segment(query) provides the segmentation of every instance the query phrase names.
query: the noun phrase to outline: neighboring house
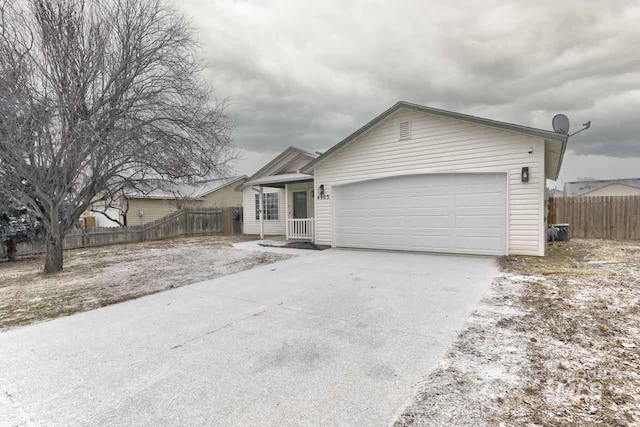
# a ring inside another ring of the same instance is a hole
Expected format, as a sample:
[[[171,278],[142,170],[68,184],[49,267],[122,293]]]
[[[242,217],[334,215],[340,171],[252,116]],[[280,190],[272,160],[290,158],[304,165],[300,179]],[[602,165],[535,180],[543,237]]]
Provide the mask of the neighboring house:
[[[123,211],[119,205],[111,206],[105,206],[104,201],[99,201],[91,204],[91,207],[82,214],[81,219],[87,224],[92,224],[98,227],[117,227],[124,223],[124,218]],[[93,218],[93,220],[89,220],[89,218]]]
[[[565,183],[565,193],[567,197],[581,197],[604,196],[631,196],[640,195],[640,178],[635,178],[631,179],[596,180],[569,182]]]
[[[545,179],[557,180],[568,137],[562,134],[442,110],[400,101],[320,156],[290,148],[247,181],[244,190],[245,233],[259,234],[261,222],[265,234],[281,234],[291,238],[308,238],[317,244],[339,247],[498,255],[509,254],[544,255],[546,250],[546,220]],[[266,214],[260,221],[256,198],[263,194]],[[306,213],[303,207],[303,196],[294,196],[294,189],[303,188],[307,195]],[[275,191],[279,195],[277,200],[267,194]]]
[[[186,206],[203,208],[210,207],[225,207],[242,206],[242,191],[236,191],[236,187],[246,180],[246,176],[236,176],[203,181],[191,184],[162,184],[159,188],[155,188],[145,191],[128,192],[124,197],[123,208],[127,225],[138,225],[157,220],[176,210]]]
[[[556,189],[550,189],[549,192],[549,197],[564,197],[565,195],[565,194],[562,190]]]

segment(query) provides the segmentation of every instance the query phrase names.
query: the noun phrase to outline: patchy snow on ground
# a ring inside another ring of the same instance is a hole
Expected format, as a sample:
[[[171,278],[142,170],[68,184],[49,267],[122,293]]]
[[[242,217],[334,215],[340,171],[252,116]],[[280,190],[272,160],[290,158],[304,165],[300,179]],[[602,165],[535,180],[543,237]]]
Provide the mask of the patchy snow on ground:
[[[240,237],[207,236],[73,250],[65,252],[65,266],[61,273],[46,275],[42,273],[43,257],[35,257],[14,263],[0,262],[0,331],[13,327],[50,319],[115,303],[161,291],[226,275],[289,258],[291,255],[245,251],[233,248],[231,244],[244,239]]]
[[[395,426],[566,425],[639,425],[640,419],[640,243],[590,240],[575,240],[567,243],[555,243],[545,258],[512,256],[501,259],[505,274],[495,280],[490,291],[473,314],[437,368],[416,385],[417,394],[395,421]]]

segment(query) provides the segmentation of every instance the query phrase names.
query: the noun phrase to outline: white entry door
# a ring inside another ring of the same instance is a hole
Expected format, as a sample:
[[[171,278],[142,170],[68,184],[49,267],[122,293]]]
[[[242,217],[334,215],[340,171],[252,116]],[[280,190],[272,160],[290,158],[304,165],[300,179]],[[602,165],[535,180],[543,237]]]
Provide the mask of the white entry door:
[[[378,179],[333,187],[335,206],[335,246],[344,247],[420,251],[471,254],[502,255],[507,253],[507,220],[506,215],[507,189],[506,174],[497,173],[449,174],[413,175]]]

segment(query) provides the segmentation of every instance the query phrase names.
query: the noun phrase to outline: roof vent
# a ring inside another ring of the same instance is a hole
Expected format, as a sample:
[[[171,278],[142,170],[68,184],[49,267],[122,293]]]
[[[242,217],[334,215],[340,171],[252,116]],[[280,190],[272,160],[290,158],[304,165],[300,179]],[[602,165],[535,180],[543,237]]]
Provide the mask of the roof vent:
[[[409,139],[411,136],[411,130],[410,121],[404,121],[399,123],[399,129],[400,139]]]

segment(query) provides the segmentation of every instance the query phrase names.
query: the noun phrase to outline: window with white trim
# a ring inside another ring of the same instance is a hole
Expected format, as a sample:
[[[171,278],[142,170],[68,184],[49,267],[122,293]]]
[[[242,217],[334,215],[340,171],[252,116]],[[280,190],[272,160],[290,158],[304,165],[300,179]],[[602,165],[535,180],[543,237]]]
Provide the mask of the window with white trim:
[[[265,220],[279,220],[279,193],[275,192],[276,193],[263,193],[263,212]],[[259,210],[259,201],[260,195],[255,193],[255,219],[258,220],[260,219]]]

